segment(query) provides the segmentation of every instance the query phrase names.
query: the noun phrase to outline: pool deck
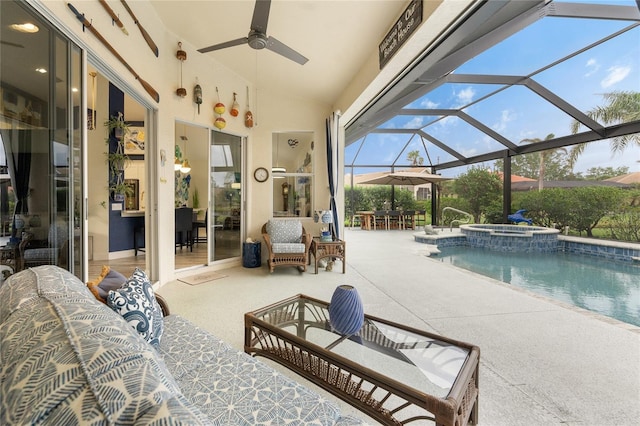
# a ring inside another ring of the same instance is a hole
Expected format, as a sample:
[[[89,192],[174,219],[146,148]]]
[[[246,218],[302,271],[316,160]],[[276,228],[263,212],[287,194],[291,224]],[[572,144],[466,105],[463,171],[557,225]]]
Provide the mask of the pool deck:
[[[279,267],[270,275],[264,261],[261,268],[251,269],[236,267],[221,271],[228,276],[196,287],[175,280],[163,286],[157,291],[167,298],[173,312],[183,315],[239,349],[243,347],[243,313],[299,293],[329,301],[336,285],[353,284],[360,292],[367,313],[477,345],[481,348],[479,412],[479,425],[594,425],[629,426],[638,424],[640,414],[640,328],[571,306],[447,264],[429,257],[428,245],[414,242],[414,231],[366,231],[346,229],[347,272],[343,275],[339,264],[330,272],[321,269],[317,276],[310,267],[306,273],[299,273],[293,268]],[[328,394],[348,413],[369,420],[363,414]],[[292,372],[293,379],[314,386]],[[180,274],[184,276],[204,272],[199,270]]]

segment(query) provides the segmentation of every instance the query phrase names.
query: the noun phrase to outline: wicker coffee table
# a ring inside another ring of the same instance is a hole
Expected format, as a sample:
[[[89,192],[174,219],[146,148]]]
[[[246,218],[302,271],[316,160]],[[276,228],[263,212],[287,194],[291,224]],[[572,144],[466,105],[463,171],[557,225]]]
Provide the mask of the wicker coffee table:
[[[478,347],[367,315],[363,326],[358,335],[347,338],[332,331],[329,322],[328,303],[300,294],[245,315],[245,352],[274,360],[334,394],[385,425],[419,424],[454,425],[478,424],[478,377],[479,351]]]

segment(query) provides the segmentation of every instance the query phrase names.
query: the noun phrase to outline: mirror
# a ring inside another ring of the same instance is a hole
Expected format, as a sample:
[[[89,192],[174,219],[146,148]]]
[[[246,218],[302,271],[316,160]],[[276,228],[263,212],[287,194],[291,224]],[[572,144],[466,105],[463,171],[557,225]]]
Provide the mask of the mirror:
[[[314,133],[309,131],[300,131],[298,132],[277,132],[272,134],[272,168],[271,173],[273,189],[273,217],[312,217],[313,168]]]

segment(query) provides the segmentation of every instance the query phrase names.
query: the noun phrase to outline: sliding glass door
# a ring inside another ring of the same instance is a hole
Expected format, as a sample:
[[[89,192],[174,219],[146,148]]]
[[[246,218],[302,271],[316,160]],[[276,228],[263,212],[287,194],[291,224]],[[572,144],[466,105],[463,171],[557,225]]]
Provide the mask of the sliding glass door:
[[[0,1],[0,99],[0,212],[2,219],[1,239],[2,263],[16,271],[29,267],[45,264],[56,264],[82,277],[81,265],[83,212],[82,207],[81,151],[83,126],[81,104],[81,88],[82,64],[80,50],[24,4],[11,1]]]
[[[209,244],[210,262],[233,258],[241,257],[241,245],[244,213],[243,209],[242,178],[242,142],[243,138],[213,130],[211,134],[210,157],[210,167],[209,228]]]

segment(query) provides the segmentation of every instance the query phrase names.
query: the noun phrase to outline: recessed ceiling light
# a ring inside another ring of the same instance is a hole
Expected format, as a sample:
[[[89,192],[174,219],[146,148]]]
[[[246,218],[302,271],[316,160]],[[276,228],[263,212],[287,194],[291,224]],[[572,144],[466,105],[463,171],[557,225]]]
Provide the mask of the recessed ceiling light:
[[[36,33],[40,30],[39,29],[35,24],[27,22],[28,23],[17,24],[13,24],[9,26],[14,30],[25,33]]]
[[[43,74],[47,73],[47,70],[43,68],[36,68],[35,71],[40,73]]]

